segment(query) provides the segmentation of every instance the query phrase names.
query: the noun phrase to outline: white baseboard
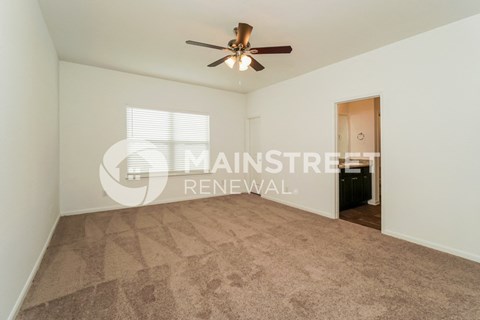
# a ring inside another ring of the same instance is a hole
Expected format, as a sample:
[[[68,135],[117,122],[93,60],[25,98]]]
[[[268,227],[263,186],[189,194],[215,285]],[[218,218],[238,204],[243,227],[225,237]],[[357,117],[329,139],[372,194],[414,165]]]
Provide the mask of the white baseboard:
[[[409,236],[404,234],[389,230],[386,230],[381,233],[390,236],[403,240],[421,245],[426,247],[457,256],[480,263],[480,256],[475,254],[470,253],[442,245],[438,244],[425,240],[414,237]]]
[[[319,215],[332,219],[335,219],[335,216],[331,214],[327,213],[305,206],[292,202],[283,200],[270,196],[266,195],[262,195],[262,197],[268,200],[272,201],[292,207],[298,209],[302,210]]]
[[[36,261],[34,266],[15,304],[7,320],[14,320],[19,312],[25,298],[29,290],[34,278],[43,259],[45,253],[49,245],[61,215],[58,215],[54,224],[43,247],[39,256]]]
[[[467,252],[438,244],[425,240],[413,237],[389,230],[382,231],[383,234],[396,238],[421,245],[432,249],[447,253],[480,263],[480,256],[478,255]],[[335,219],[333,215],[311,208],[292,202],[278,199],[277,198],[265,195],[262,195],[263,198],[292,207],[306,211],[323,216],[328,218]]]
[[[208,195],[192,195],[170,198],[157,200],[150,203],[144,206],[156,205],[161,204],[186,201],[201,199],[231,195],[229,194],[210,194]],[[124,209],[129,208],[116,203],[115,205],[89,208],[77,210],[67,211],[62,212],[61,215],[64,216],[76,215],[90,213],[106,211]],[[137,206],[140,207],[142,206]]]
[[[371,199],[373,200],[369,200],[367,203],[370,205],[375,205],[373,206],[380,205],[380,201],[378,201]]]

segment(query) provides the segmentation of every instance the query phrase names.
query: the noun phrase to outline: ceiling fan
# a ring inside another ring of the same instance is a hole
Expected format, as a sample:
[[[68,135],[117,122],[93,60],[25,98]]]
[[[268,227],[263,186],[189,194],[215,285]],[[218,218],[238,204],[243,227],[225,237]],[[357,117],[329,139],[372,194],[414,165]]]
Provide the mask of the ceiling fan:
[[[224,51],[229,53],[228,55],[208,65],[208,67],[215,67],[224,62],[232,69],[238,61],[238,67],[240,71],[246,71],[250,65],[255,71],[260,71],[266,68],[251,56],[253,54],[286,54],[291,53],[293,47],[289,46],[263,47],[251,48],[249,40],[253,27],[245,23],[240,23],[234,29],[237,38],[229,41],[227,47],[223,47],[199,42],[190,40],[186,41],[187,44],[205,47]]]

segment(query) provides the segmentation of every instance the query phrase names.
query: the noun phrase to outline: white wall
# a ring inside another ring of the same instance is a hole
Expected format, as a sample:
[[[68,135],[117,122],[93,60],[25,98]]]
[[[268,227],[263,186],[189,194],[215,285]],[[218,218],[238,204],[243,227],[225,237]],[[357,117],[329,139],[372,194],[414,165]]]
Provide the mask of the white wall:
[[[472,259],[480,262],[480,213],[478,203],[478,193],[480,189],[480,172],[477,168],[480,157],[479,128],[480,108],[480,14],[350,59],[248,94],[248,116],[262,116],[262,143],[264,149],[278,149],[284,151],[306,151],[329,152],[334,151],[334,104],[338,102],[382,94],[382,192],[383,232]],[[331,174],[297,174],[284,176],[291,190],[298,189],[298,195],[276,196],[275,200],[292,203],[333,218],[335,207],[334,196],[335,176]]]
[[[0,181],[0,320],[13,316],[21,301],[37,265],[43,249],[59,214],[58,199],[58,62],[56,53],[36,0],[1,0],[0,5],[0,139],[1,158],[0,173],[2,177]]]
[[[224,152],[231,155],[235,152],[244,152],[245,107],[246,103],[246,95],[175,82],[65,62],[60,62],[60,155],[61,195],[60,205],[62,214],[71,214],[115,208],[120,206],[104,194],[99,178],[99,166],[107,149],[116,142],[126,138],[126,128],[125,109],[127,105],[152,109],[205,112],[210,114],[211,130],[211,156],[213,160],[218,152]],[[217,174],[170,177],[166,188],[155,202],[177,201],[195,197],[191,194],[186,196],[184,192],[184,179],[215,179],[219,180],[243,178],[243,175],[229,175],[222,173]]]

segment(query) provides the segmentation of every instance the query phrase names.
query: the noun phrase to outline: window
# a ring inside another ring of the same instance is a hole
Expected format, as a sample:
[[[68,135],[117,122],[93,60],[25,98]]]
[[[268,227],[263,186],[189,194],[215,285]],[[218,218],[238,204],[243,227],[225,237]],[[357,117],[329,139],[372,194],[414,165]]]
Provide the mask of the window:
[[[163,173],[185,173],[187,169],[191,172],[208,172],[209,168],[210,149],[209,116],[202,114],[171,112],[127,107],[126,115],[127,121],[127,139],[134,139],[129,144],[129,151],[142,149],[142,142],[138,140],[146,140],[155,145],[157,150],[161,151],[167,162],[154,158],[149,163],[139,155],[133,154],[127,158],[127,167],[128,174],[152,172]],[[188,153],[197,159],[203,157],[203,161],[189,161],[188,165],[185,160]]]

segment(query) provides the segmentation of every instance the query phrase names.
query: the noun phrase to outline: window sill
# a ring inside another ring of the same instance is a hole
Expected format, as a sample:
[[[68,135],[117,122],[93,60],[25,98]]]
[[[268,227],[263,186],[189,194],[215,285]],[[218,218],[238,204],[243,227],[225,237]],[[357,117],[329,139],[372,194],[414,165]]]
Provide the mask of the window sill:
[[[209,171],[208,172],[202,171],[192,171],[190,172],[170,172],[166,174],[162,173],[146,173],[128,174],[125,178],[125,180],[129,181],[133,181],[137,180],[144,179],[159,177],[163,177],[168,176],[168,177],[181,176],[203,175],[209,175],[213,173]]]

